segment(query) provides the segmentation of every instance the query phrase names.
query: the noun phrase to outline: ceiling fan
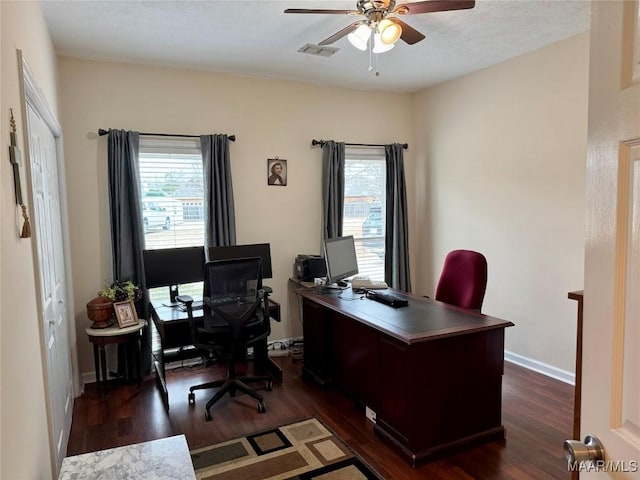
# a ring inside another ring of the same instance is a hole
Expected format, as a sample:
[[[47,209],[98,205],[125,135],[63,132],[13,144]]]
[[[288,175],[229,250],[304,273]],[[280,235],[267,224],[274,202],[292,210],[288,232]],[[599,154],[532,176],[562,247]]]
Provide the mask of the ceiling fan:
[[[307,14],[330,14],[364,16],[364,19],[356,21],[322,41],[317,45],[329,45],[347,35],[350,42],[357,48],[365,51],[373,33],[374,39],[373,52],[378,53],[389,50],[399,38],[406,43],[412,45],[424,39],[424,35],[404,22],[395,15],[399,16],[455,10],[468,9],[475,7],[475,0],[427,0],[401,4],[396,6],[396,0],[357,0],[356,10],[318,9],[308,9],[292,8],[284,10],[284,13]]]

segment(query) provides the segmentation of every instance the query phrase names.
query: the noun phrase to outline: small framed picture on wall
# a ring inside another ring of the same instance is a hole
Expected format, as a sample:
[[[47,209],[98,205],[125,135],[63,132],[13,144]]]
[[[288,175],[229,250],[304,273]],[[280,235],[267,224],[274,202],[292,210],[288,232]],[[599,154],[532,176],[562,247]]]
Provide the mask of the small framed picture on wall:
[[[277,158],[269,159],[267,161],[267,184],[271,186],[287,186],[287,161]]]

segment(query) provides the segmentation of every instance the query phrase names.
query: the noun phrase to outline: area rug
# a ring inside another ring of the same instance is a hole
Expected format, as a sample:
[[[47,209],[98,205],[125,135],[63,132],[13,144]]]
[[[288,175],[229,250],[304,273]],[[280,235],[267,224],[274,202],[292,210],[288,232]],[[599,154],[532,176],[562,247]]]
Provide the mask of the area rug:
[[[307,420],[190,451],[197,480],[334,480],[381,480],[383,479],[355,455],[348,445],[317,419],[313,418]]]

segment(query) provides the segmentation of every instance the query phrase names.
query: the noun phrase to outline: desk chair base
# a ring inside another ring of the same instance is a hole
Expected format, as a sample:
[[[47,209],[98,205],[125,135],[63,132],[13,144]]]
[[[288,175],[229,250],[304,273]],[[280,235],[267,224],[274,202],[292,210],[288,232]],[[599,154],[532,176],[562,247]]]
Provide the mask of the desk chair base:
[[[266,381],[265,390],[270,391],[274,388],[271,376],[247,377],[241,377],[229,376],[227,379],[214,381],[190,387],[188,397],[189,404],[195,404],[195,390],[214,388],[220,388],[215,394],[207,403],[205,407],[205,421],[212,421],[211,407],[227,394],[234,397],[237,391],[245,393],[258,401],[258,413],[266,413],[266,407],[262,396],[246,384],[250,382]]]

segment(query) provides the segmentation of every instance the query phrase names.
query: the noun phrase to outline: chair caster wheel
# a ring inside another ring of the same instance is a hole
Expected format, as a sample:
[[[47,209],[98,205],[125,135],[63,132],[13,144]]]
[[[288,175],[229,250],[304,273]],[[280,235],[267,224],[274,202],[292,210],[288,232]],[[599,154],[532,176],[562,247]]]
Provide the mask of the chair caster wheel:
[[[262,401],[258,403],[258,413],[265,413],[266,411],[266,407],[263,401]]]
[[[195,404],[195,394],[192,392],[191,391],[188,395],[188,403],[191,405]]]
[[[266,385],[265,387],[266,391],[272,391],[273,387],[273,382],[271,380],[267,380]]]
[[[209,410],[205,411],[205,421],[209,422],[212,421],[212,415]]]

